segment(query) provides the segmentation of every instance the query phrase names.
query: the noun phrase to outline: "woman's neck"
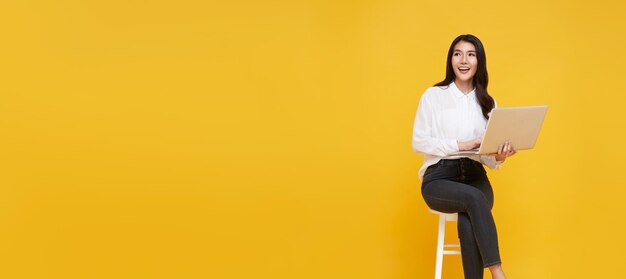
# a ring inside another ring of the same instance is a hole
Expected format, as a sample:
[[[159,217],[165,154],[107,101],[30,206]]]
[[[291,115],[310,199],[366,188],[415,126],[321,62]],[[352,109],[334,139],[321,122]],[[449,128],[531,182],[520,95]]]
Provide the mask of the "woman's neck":
[[[472,83],[472,80],[465,81],[459,80],[455,80],[454,82],[456,86],[463,94],[467,94],[474,90],[474,87]]]

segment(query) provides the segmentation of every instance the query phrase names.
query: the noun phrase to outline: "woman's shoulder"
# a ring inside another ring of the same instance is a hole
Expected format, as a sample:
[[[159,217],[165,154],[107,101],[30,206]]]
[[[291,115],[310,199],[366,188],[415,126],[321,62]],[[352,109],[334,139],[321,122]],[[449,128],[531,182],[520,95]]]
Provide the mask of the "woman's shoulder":
[[[433,86],[426,89],[422,96],[422,98],[434,98],[439,96],[448,90],[449,86]]]

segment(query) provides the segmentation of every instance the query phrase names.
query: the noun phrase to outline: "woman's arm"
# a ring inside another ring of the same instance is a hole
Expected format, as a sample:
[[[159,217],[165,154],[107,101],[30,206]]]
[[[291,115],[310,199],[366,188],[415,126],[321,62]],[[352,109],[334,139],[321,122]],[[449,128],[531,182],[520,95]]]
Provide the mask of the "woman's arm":
[[[499,162],[497,161],[495,156],[493,155],[480,155],[479,157],[481,162],[485,165],[491,169],[500,169],[503,162]]]
[[[486,155],[480,155],[480,159],[482,163],[486,165],[492,169],[500,169],[506,158],[512,156],[516,154],[516,149],[507,141],[499,146],[497,153],[490,154]]]
[[[414,123],[412,142],[412,147],[415,152],[440,156],[445,156],[459,151],[459,145],[455,139],[446,139],[436,138],[431,136],[433,117],[432,107],[427,98],[428,91],[422,95],[419,103]]]

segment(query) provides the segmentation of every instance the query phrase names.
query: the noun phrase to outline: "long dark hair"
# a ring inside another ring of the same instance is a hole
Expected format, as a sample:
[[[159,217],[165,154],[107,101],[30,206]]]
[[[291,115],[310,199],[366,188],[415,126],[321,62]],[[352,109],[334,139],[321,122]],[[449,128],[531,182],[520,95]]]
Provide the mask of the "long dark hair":
[[[481,41],[473,35],[469,34],[461,35],[454,39],[448,51],[447,58],[446,75],[444,80],[434,85],[435,86],[447,86],[456,79],[454,71],[451,61],[455,45],[461,41],[464,41],[473,44],[476,50],[477,60],[477,70],[472,80],[478,102],[481,107],[482,112],[485,119],[489,119],[489,115],[488,115],[495,105],[494,99],[487,93],[488,79],[488,75],[486,63],[486,56],[484,48]]]

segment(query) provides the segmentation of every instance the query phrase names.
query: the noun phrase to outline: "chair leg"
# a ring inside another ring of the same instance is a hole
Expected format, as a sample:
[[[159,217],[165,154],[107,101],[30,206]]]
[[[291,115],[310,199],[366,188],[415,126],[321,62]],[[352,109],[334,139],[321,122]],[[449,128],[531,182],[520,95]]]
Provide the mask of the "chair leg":
[[[442,214],[440,214],[439,223],[438,236],[437,245],[436,260],[435,279],[441,279],[442,275],[443,254],[444,248],[445,229],[446,221],[446,217]]]

